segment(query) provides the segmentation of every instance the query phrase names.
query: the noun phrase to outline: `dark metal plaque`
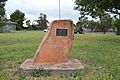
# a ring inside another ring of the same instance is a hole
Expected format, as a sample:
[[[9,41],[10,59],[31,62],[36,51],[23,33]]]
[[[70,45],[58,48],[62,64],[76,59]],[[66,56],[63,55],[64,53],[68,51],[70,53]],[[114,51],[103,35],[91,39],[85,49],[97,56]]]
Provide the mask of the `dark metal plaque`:
[[[56,29],[56,36],[67,36],[67,29]]]

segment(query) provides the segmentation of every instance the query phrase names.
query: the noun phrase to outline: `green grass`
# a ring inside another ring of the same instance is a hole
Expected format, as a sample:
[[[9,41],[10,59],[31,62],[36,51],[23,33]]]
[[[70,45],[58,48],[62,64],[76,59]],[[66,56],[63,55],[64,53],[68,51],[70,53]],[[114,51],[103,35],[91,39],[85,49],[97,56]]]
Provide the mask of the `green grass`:
[[[69,58],[74,58],[78,59],[84,64],[85,68],[85,72],[83,78],[82,76],[82,80],[120,80],[120,36],[117,36],[113,34],[105,34],[107,35],[101,34],[80,34],[82,35],[77,34],[75,37],[73,44],[72,49],[69,54]],[[0,80],[19,80],[19,79],[23,80],[23,78],[26,78],[26,80],[78,80],[80,79],[69,77],[58,76],[54,77],[52,76],[44,77],[39,77],[25,76],[19,71],[19,67],[20,65],[25,59],[33,57],[38,46],[45,34],[43,33],[45,32],[35,31],[31,31],[27,32],[23,32],[7,33],[0,33]]]

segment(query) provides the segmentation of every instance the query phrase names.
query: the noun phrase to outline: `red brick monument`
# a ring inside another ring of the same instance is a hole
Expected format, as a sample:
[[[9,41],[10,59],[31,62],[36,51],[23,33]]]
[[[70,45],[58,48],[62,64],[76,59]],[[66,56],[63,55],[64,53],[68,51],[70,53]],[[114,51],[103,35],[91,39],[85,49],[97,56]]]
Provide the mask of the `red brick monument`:
[[[40,68],[47,69],[51,70],[51,74],[65,74],[67,72],[71,73],[73,71],[77,69],[83,69],[83,67],[81,63],[77,60],[76,59],[72,60],[68,60],[67,56],[68,56],[69,51],[71,48],[74,36],[74,29],[73,22],[70,20],[56,20],[52,22],[49,29],[44,38],[40,44],[33,59],[28,59],[22,63],[20,67],[25,71],[31,71],[33,69],[38,69]]]

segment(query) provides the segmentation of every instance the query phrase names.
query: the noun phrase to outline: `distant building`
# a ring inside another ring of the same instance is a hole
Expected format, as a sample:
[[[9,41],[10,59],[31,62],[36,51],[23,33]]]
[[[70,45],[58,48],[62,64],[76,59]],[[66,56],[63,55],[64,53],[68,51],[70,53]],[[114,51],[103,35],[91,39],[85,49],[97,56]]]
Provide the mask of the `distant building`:
[[[6,21],[8,22],[0,22],[0,32],[15,32],[16,31],[16,27],[17,23],[10,21]]]

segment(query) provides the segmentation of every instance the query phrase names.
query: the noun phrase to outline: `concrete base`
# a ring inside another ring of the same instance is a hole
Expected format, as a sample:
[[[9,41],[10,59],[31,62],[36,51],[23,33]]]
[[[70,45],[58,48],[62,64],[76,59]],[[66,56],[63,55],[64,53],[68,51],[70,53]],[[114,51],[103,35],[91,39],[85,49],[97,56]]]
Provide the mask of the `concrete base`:
[[[67,74],[68,75],[77,70],[81,70],[84,69],[83,65],[79,62],[80,61],[76,59],[72,60],[67,60],[67,61],[63,63],[51,64],[47,63],[35,64],[33,60],[34,59],[27,59],[27,60],[23,62],[20,66],[24,72],[30,73],[35,69],[39,69],[50,70],[50,74],[53,75],[66,75]]]

